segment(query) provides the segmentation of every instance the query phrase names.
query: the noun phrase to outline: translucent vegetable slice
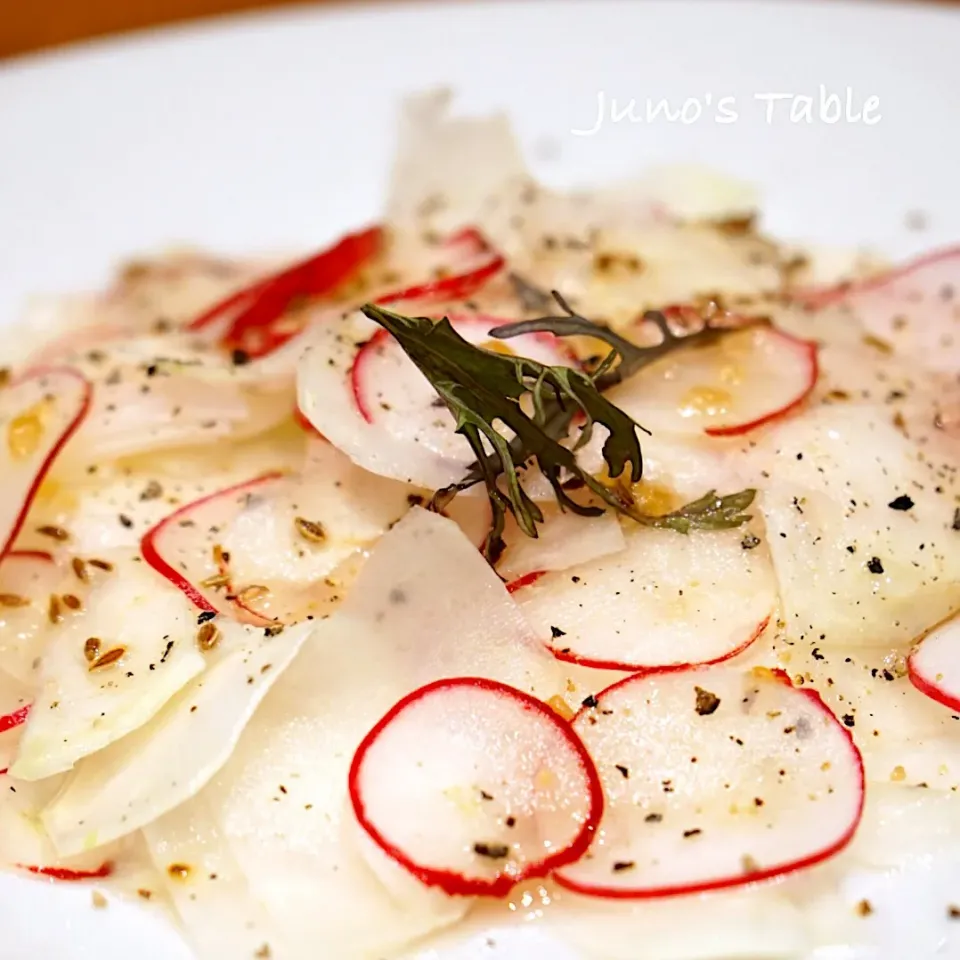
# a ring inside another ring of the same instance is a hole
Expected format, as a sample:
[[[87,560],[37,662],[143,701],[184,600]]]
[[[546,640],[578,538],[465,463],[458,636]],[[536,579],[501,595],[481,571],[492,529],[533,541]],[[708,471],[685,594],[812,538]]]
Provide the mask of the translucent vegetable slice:
[[[617,516],[611,510],[598,517],[583,517],[560,510],[557,505],[541,504],[545,520],[538,527],[538,538],[530,538],[518,528],[512,517],[508,518],[504,536],[506,547],[497,564],[498,573],[510,584],[532,574],[555,570],[562,570],[618,553],[624,549],[626,542]],[[466,498],[458,498],[462,502],[468,502]]]
[[[960,710],[960,621],[954,619],[938,627],[925,637],[911,653],[907,661],[910,679],[914,686],[927,696],[954,711]]]
[[[172,696],[205,668],[205,658],[197,644],[197,613],[188,600],[135,558],[115,558],[114,571],[91,591],[82,609],[66,612],[51,636],[38,676],[39,688],[10,773],[20,779],[37,780],[70,769],[79,759],[109,745],[149,721]]]
[[[863,756],[867,777],[870,782],[956,793],[960,788],[960,745],[956,742],[954,712],[918,690],[908,675],[908,666],[903,655],[887,647],[831,647],[818,640],[811,643],[798,642],[789,648],[789,670],[820,691],[824,702],[848,727]],[[747,656],[753,663],[753,653],[763,662],[771,662],[760,644]]]
[[[250,358],[265,356],[275,351],[300,331],[304,321],[304,311],[291,311],[291,306],[305,298],[330,295],[377,254],[383,242],[383,232],[379,227],[373,227],[344,237],[325,250],[231,294],[203,312],[190,322],[187,329],[199,331],[213,327],[219,332],[221,345],[230,350],[241,350]]]
[[[98,846],[138,830],[196,794],[227,760],[243,730],[266,693],[287,668],[311,632],[309,623],[278,631],[248,627],[226,621],[206,620],[196,635],[208,650],[206,669],[174,696],[149,723],[108,747],[82,760],[40,817],[60,855],[69,855]]]
[[[813,866],[838,852],[851,841],[862,814],[865,784],[861,757],[848,732],[810,688],[794,688],[782,672],[711,667],[682,671],[656,672],[631,677],[605,690],[573,720],[600,773],[605,793],[605,812],[595,841],[585,857],[555,874],[560,884],[583,894],[608,898],[650,898],[693,893],[747,884]]]
[[[0,504],[0,559],[9,551],[26,518],[27,513],[41,483],[64,446],[86,417],[91,399],[91,385],[81,374],[69,368],[48,368],[33,371],[0,390],[0,473],[3,477],[4,495]]]
[[[610,392],[609,399],[653,432],[702,432],[712,436],[731,436],[745,433],[784,417],[801,406],[814,387],[818,378],[817,345],[772,327],[758,326],[727,335],[715,344],[698,349],[677,352],[653,364]]]
[[[144,827],[143,835],[156,870],[198,957],[204,960],[222,957],[256,957],[258,953],[282,958],[287,956],[282,930],[269,916],[263,902],[251,889],[247,877],[224,838],[219,824],[206,804],[195,797],[186,807],[175,811]]]
[[[558,658],[594,668],[628,670],[718,662],[743,651],[762,633],[777,603],[776,582],[767,550],[753,534],[744,529],[720,531],[694,531],[685,535],[668,530],[642,529],[629,533],[624,551],[585,564],[540,576],[514,588],[513,593],[528,618]]]
[[[476,678],[441,680],[417,689],[396,703],[366,736],[355,753],[350,772],[350,797],[357,820],[385,853],[427,886],[436,886],[450,894],[502,896],[524,879],[546,876],[557,867],[576,861],[587,849],[603,808],[600,783],[592,762],[568,723],[541,701],[503,684]]]
[[[288,417],[293,406],[292,369],[296,358],[291,358],[287,375],[254,384],[248,383],[249,370],[240,378],[224,367],[222,360],[197,351],[186,350],[170,339],[152,338],[140,344],[125,340],[103,352],[104,359],[84,366],[97,385],[89,417],[68,452],[70,461],[79,461],[79,466],[174,447],[185,447],[254,436],[278,425]]]
[[[871,334],[927,368],[953,374],[960,365],[960,339],[956,336],[960,322],[960,248],[952,247],[927,254],[908,263],[872,277],[824,290],[809,291],[800,298],[812,307],[838,306],[852,313]]]
[[[323,583],[344,561],[356,556],[410,509],[409,488],[358,469],[332,445],[319,441],[312,443],[304,469],[297,475],[268,474],[214,493],[181,507],[147,532],[141,541],[145,560],[179,588],[202,610],[229,611],[241,619],[260,624],[319,614],[330,592]]]
[[[40,657],[50,624],[49,618],[50,598],[64,577],[50,553],[35,551],[11,551],[0,563],[0,668],[24,683],[33,683],[36,678],[36,660]]]
[[[347,805],[347,772],[358,745],[384,712],[415,687],[440,679],[464,675],[487,677],[544,698],[562,691],[564,683],[559,666],[534,638],[494,572],[452,522],[416,508],[380,539],[346,600],[330,618],[316,624],[316,632],[261,705],[226,766],[199,795],[147,829],[151,838],[162,838],[168,820],[212,848],[229,850],[242,870],[252,903],[261,903],[289,939],[292,957],[309,957],[316,942],[336,942],[346,956],[378,955],[461,917],[470,902],[423,887],[367,841],[365,846]],[[209,923],[199,911],[181,915],[197,940],[210,935]],[[215,885],[202,883],[187,885],[198,905],[220,896]],[[210,811],[216,819],[208,828],[193,819],[193,810]]]
[[[0,771],[5,774],[15,757],[23,725],[29,716],[32,704],[33,689],[5,671],[0,670]]]
[[[317,331],[310,352],[304,356],[298,375],[299,408],[316,429],[360,466],[377,474],[436,489],[462,478],[464,469],[475,459],[466,440],[454,432],[455,421],[426,379],[390,335],[361,315],[352,314]],[[489,341],[498,351],[507,350],[553,364],[571,365],[574,361],[563,345],[551,336],[533,334],[510,340],[506,348],[503,341]],[[471,343],[485,344],[490,328],[506,321],[488,317],[454,316],[449,319],[457,332]]]
[[[765,522],[790,636],[831,646],[898,646],[902,648],[960,608],[960,555],[953,546],[956,536],[949,497],[958,491],[955,478],[960,461],[949,447],[923,449],[906,437],[875,406],[836,404],[819,408],[781,425],[749,452],[761,489],[757,504]]]
[[[113,845],[94,851],[83,851],[74,856],[63,856],[53,847],[40,822],[39,815],[44,804],[54,797],[63,784],[64,776],[56,776],[37,782],[19,781],[5,772],[0,777],[0,860],[6,867],[16,867],[28,872],[58,880],[79,880],[110,875],[118,847]]]

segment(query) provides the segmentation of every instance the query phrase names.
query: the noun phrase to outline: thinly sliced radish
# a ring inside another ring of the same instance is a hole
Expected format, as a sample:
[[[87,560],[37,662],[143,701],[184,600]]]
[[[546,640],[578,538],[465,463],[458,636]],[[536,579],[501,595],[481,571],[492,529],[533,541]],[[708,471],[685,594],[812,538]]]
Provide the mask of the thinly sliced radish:
[[[7,554],[20,530],[39,487],[61,450],[83,421],[89,409],[91,398],[91,385],[81,374],[69,367],[34,370],[0,390],[0,469],[4,495],[0,504],[0,559]]]
[[[798,298],[812,308],[840,306],[850,311],[870,333],[928,368],[952,374],[960,367],[960,246],[930,253],[879,275],[824,290],[807,291]]]
[[[728,334],[717,343],[706,347],[681,351],[652,364],[609,393],[609,399],[654,433],[705,433],[711,436],[731,436],[743,434],[783,417],[800,407],[813,389],[818,378],[817,345],[772,327],[759,326]]]
[[[922,693],[954,711],[960,711],[960,620],[954,619],[931,631],[914,649],[907,660],[910,681]]]
[[[453,458],[445,457],[432,450],[410,443],[404,437],[395,437],[381,424],[368,422],[358,408],[351,383],[351,374],[358,350],[381,329],[357,311],[313,329],[310,349],[301,359],[297,377],[298,407],[311,425],[359,466],[374,473],[432,489],[444,487],[461,479],[470,447]]]
[[[347,235],[325,250],[232,294],[199,315],[188,326],[188,330],[199,331],[213,327],[221,333],[221,342],[226,348],[243,350],[250,357],[263,356],[275,350],[297,333],[301,328],[296,318],[288,315],[288,310],[294,302],[303,298],[324,296],[333,292],[375,256],[382,246],[383,234],[379,226]]]
[[[262,490],[222,531],[221,544],[230,555],[229,567],[233,578],[242,584],[278,581],[306,585],[322,579],[350,556],[370,545],[406,512],[411,505],[409,488],[357,468],[348,458],[328,442],[310,442],[305,462],[299,473]]]
[[[120,851],[117,844],[67,857],[59,855],[39,822],[39,812],[56,794],[63,784],[63,777],[57,776],[36,782],[18,780],[5,773],[0,778],[0,863],[51,879],[68,881],[101,878],[109,875]]]
[[[221,549],[217,550],[220,532],[241,512],[262,488],[271,488],[281,481],[283,474],[270,473],[216,492],[179,508],[146,532],[141,539],[141,552],[146,563],[183,593],[198,610],[209,612],[234,612],[243,615],[245,609],[238,609],[235,603],[236,595],[229,592],[232,585]],[[254,622],[262,624],[265,619],[255,615]]]
[[[5,773],[14,761],[23,727],[30,714],[34,692],[34,684],[27,685],[7,672],[0,670],[0,774]]]
[[[174,694],[205,669],[206,661],[197,638],[197,612],[181,593],[166,584],[138,558],[112,557],[113,571],[92,589],[81,609],[60,608],[61,621],[53,630],[39,671],[36,698],[24,728],[11,775],[34,781],[70,769],[79,759],[109,745],[149,721]]]
[[[461,479],[465,468],[475,459],[467,440],[454,432],[455,421],[427,381],[392,338],[361,314],[353,314],[317,329],[310,352],[304,356],[298,375],[299,408],[314,427],[360,466],[375,473],[431,489],[440,488]],[[550,363],[572,365],[572,356],[556,338],[532,335],[511,340],[508,350]],[[505,321],[492,318],[460,315],[450,318],[455,329],[470,342],[483,345],[491,328]]]
[[[744,658],[752,667],[755,657],[761,665],[786,665],[792,674],[819,691],[826,705],[847,724],[862,754],[868,782],[892,784],[905,788],[925,784],[923,788],[956,793],[960,788],[960,744],[956,739],[954,713],[918,690],[911,682],[903,656],[890,648],[831,647],[818,640],[795,643],[780,653],[788,656],[786,661],[774,656],[760,644]]]
[[[606,689],[581,710],[573,722],[601,775],[606,807],[596,839],[583,859],[555,873],[560,884],[583,894],[608,898],[643,898],[673,896],[748,884],[812,866],[839,852],[853,837],[862,813],[865,785],[862,761],[850,735],[813,690],[794,688],[782,671],[709,668],[637,674]]]
[[[312,631],[311,624],[292,626],[278,632],[218,620],[209,622],[210,647],[205,671],[176,694],[148,724],[81,761],[56,796],[42,811],[41,820],[60,855],[78,854],[132,833],[182,803],[199,791],[225,762],[263,697],[291,662]]]
[[[397,341],[381,328],[357,353],[351,372],[351,385],[357,406],[367,423],[380,423],[393,435],[424,446],[450,457],[460,456],[466,440],[454,433],[455,420],[437,396],[429,382],[406,355]],[[547,334],[529,334],[503,342],[488,337],[492,328],[510,322],[499,318],[471,315],[452,315],[447,318],[455,331],[468,342],[555,365],[575,366],[576,360],[559,339]]]
[[[410,489],[359,469],[332,445],[319,441],[311,445],[307,463],[299,475],[270,474],[227,488],[182,507],[144,534],[141,547],[145,560],[186,594],[201,609],[229,612],[248,622],[266,624],[276,620],[287,621],[321,613],[331,594],[323,582],[339,565],[356,556],[410,509]]]
[[[166,448],[205,445],[224,439],[239,440],[265,432],[288,419],[293,402],[293,373],[299,353],[286,356],[282,370],[262,370],[257,364],[272,364],[273,358],[236,368],[212,348],[187,344],[181,339],[155,336],[112,342],[99,351],[76,360],[96,389],[89,414],[64,458],[82,468],[108,460],[139,455]]]
[[[354,755],[349,778],[351,804],[359,823],[387,854],[427,886],[437,886],[449,894],[502,896],[524,879],[543,876],[582,857],[589,845],[602,811],[602,791],[596,770],[571,726],[543,702],[506,685],[478,678],[459,678],[434,682],[410,693],[390,709],[365,737]]]
[[[138,551],[142,535],[179,507],[254,477],[268,465],[272,469],[291,473],[302,468],[307,443],[304,436],[290,427],[238,443],[178,449],[174,455],[159,451],[118,463],[98,463],[94,472],[76,471],[82,463],[59,461],[54,473],[44,482],[31,509],[29,520],[16,540],[18,549],[50,549],[55,543],[45,532],[54,526],[69,533],[69,540],[56,545],[57,551],[91,560],[115,551]]]
[[[446,274],[437,279],[376,296],[376,302],[383,305],[394,305],[406,302],[421,304],[463,300],[475,293],[504,268],[506,260],[492,248],[476,228],[468,227],[457,232],[445,241],[443,248],[455,261],[452,267],[442,267],[437,270]]]
[[[63,577],[63,573],[49,553],[37,551],[11,551],[0,563],[0,668],[24,683],[33,683],[36,678],[36,661],[40,657],[50,624],[49,615],[50,599]]]
[[[632,670],[714,663],[739,654],[762,633],[777,603],[776,583],[767,549],[745,530],[695,532],[685,535],[667,530],[641,529],[628,534],[624,551],[582,565],[540,576],[514,588],[513,593],[527,617],[559,659],[601,669]]]
[[[745,469],[753,470],[760,492],[756,502],[766,527],[786,623],[792,638],[833,647],[866,646],[906,649],[912,641],[960,610],[960,555],[954,545],[952,496],[959,491],[955,479],[960,463],[956,450],[922,448],[903,435],[887,412],[863,403],[825,405],[782,423],[757,441],[742,459]]]
[[[327,619],[315,624],[315,633],[257,710],[229,761],[202,792],[145,830],[152,844],[162,843],[168,829],[191,841],[171,856],[198,857],[203,866],[192,873],[184,888],[181,916],[197,940],[211,934],[209,915],[224,907],[217,885],[205,883],[207,856],[230,853],[247,889],[240,902],[262,908],[293,945],[289,956],[307,960],[316,942],[334,943],[344,957],[385,956],[417,937],[458,920],[469,907],[467,898],[452,898],[423,885],[383,854],[357,825],[348,805],[347,778],[351,760],[365,735],[387,710],[413,689],[439,679],[475,675],[507,684],[544,699],[564,690],[564,670],[538,643],[491,568],[453,523],[416,507],[378,542],[343,604]]]
[[[541,506],[545,521],[538,526],[538,538],[531,538],[521,531],[512,517],[508,518],[504,534],[506,549],[497,563],[497,572],[508,582],[508,589],[516,590],[515,583],[533,574],[565,569],[618,553],[625,548],[626,542],[617,515],[610,510],[597,517],[581,517],[550,504],[545,504]],[[464,503],[471,502],[466,498],[457,498]]]

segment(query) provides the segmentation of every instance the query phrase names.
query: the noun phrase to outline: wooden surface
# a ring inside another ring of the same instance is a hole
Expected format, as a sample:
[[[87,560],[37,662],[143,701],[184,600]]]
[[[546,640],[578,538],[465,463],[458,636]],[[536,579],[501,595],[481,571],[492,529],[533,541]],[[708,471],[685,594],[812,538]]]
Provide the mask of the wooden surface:
[[[16,55],[88,38],[237,11],[292,6],[305,0],[4,0],[0,14],[0,58]],[[925,0],[942,6],[951,3],[960,6],[960,0]],[[338,0],[313,0],[314,3],[332,3]]]
[[[298,0],[3,0],[0,6],[0,58],[50,47],[83,39],[232,12],[295,5]],[[318,0],[328,5],[335,0]]]

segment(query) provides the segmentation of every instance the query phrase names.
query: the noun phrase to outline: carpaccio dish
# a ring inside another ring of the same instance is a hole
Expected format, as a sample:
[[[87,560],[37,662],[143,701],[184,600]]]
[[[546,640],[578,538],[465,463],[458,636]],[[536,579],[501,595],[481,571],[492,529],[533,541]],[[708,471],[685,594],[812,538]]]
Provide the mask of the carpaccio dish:
[[[386,217],[298,260],[242,261],[183,251],[129,263],[106,293],[43,300],[6,350],[0,405],[4,494],[0,508],[1,857],[12,871],[117,888],[168,907],[200,958],[301,958],[360,960],[407,956],[491,924],[533,920],[593,958],[805,957],[816,948],[858,943],[872,903],[839,896],[848,874],[897,864],[899,826],[909,821],[911,852],[934,851],[958,819],[960,670],[960,506],[957,371],[960,367],[960,251],[945,250],[900,267],[851,271],[835,283],[814,283],[807,256],[767,239],[737,204],[682,215],[651,189],[561,195],[528,178],[503,119],[447,120],[445,95],[418,97],[405,113]]]

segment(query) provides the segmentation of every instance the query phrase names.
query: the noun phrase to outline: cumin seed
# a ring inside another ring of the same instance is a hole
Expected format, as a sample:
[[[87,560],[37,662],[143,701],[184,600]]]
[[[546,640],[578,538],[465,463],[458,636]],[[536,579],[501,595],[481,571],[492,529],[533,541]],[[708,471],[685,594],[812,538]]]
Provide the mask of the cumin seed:
[[[199,628],[196,637],[199,648],[204,651],[208,651],[214,649],[221,639],[221,633],[218,627],[212,622],[204,622]]]
[[[85,561],[79,557],[73,557],[71,561],[71,566],[74,573],[79,580],[85,583],[89,581],[89,575],[87,570]]]
[[[9,593],[2,593],[0,596],[0,606],[14,608],[26,606],[30,604],[30,600],[20,595]]]
[[[110,666],[116,663],[122,658],[126,651],[125,646],[118,646],[108,650],[91,662],[88,668],[89,672]]]
[[[64,528],[54,525],[44,525],[37,528],[37,533],[60,542],[65,542],[70,539],[70,535]]]
[[[323,543],[326,539],[326,533],[322,524],[297,516],[294,522],[297,531],[303,539],[313,543]]]

